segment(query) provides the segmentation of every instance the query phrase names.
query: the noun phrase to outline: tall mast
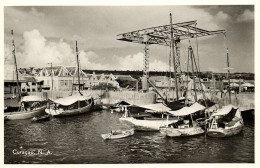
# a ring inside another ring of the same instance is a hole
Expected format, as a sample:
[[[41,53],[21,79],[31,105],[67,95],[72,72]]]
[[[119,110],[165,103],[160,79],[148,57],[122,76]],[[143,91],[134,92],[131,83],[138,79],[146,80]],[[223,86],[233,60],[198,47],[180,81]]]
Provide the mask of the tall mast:
[[[172,22],[172,15],[170,12],[170,22],[171,28],[170,26],[171,30],[170,32],[171,36],[171,47],[173,59],[174,72],[175,82],[176,98],[178,102],[179,99],[178,94],[177,77],[177,69],[175,64],[175,60],[174,45],[173,31]]]
[[[193,78],[193,82],[195,97],[195,102],[197,102],[197,98],[196,85],[195,76],[194,72],[193,57],[192,47],[190,45],[189,50],[189,56],[191,59],[192,73]]]
[[[231,94],[230,81],[230,71],[229,62],[229,58],[228,47],[227,49],[227,67],[228,71],[227,76],[228,80],[229,90],[228,89],[229,93],[229,102],[231,105]]]
[[[19,84],[19,80],[18,73],[17,65],[15,51],[15,47],[13,34],[13,30],[11,30],[12,39],[13,49],[12,53],[13,53],[15,65],[16,71],[16,81],[18,90],[19,98],[18,99],[22,98],[21,97],[21,92]]]
[[[81,95],[80,88],[80,80],[79,67],[79,62],[78,53],[77,40],[76,42],[76,52],[77,60],[77,64],[78,78],[78,82],[79,88],[78,89],[80,90],[78,90]]]

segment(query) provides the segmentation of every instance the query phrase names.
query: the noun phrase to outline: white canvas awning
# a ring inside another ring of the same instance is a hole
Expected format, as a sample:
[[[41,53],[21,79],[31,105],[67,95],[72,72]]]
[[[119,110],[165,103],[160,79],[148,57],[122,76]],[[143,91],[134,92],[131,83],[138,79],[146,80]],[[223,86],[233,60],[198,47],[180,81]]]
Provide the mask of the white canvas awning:
[[[38,101],[44,101],[44,98],[38,96],[34,96],[32,95],[30,96],[24,96],[22,99],[23,102]]]
[[[245,83],[240,86],[244,87],[254,87],[254,85],[250,83]]]
[[[238,87],[240,86],[236,83],[230,83],[230,87]]]
[[[146,109],[153,110],[157,112],[166,112],[172,109],[170,109],[170,108],[161,103],[157,103],[157,104],[141,105],[136,105],[138,106]]]
[[[78,96],[70,96],[62,98],[60,98],[55,100],[49,99],[52,101],[56,103],[56,104],[60,104],[64,106],[68,106],[78,101],[82,101],[87,100],[90,98],[86,99],[84,96],[80,96],[76,95]]]
[[[230,104],[226,106],[224,106],[220,109],[211,115],[211,117],[215,116],[226,115],[232,110],[232,108],[236,109],[239,107],[234,106]]]
[[[183,107],[182,109],[174,111],[169,111],[167,112],[175,116],[183,116],[191,114],[201,110],[204,110],[206,107],[202,105],[199,104],[199,103],[195,103],[189,107]]]

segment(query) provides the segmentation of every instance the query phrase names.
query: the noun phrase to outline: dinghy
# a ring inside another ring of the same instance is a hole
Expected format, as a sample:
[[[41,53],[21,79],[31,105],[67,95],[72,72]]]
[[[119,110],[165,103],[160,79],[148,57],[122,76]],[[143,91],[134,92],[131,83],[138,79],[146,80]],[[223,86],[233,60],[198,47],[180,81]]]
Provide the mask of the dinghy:
[[[124,138],[130,136],[134,134],[134,130],[132,129],[130,130],[124,130],[126,131],[118,130],[114,130],[110,132],[112,133],[105,134],[101,134],[101,137],[106,140],[107,139],[117,139]]]

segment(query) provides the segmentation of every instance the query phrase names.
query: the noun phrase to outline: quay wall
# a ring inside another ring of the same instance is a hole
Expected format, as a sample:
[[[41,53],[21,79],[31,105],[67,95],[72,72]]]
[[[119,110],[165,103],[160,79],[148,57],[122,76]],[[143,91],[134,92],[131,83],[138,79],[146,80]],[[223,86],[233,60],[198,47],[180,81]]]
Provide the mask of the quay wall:
[[[253,93],[241,93],[237,94],[231,94],[231,104],[232,104],[240,108],[241,111],[243,111],[255,109],[255,94]],[[228,93],[224,94],[222,94],[222,98],[220,93],[216,96],[214,96],[213,100],[221,106],[228,105],[229,103],[229,95]]]
[[[96,90],[83,90],[85,91],[81,91],[84,96],[92,96],[94,99],[96,104],[112,104],[116,103],[120,101],[125,101],[129,103],[134,104],[142,105],[151,104],[155,103],[156,99],[156,96],[154,92],[143,93],[135,91],[114,91]],[[36,95],[42,97],[46,99],[55,99],[65,97],[70,95],[73,93],[70,91],[47,91],[43,92],[30,92],[27,94],[32,95]]]

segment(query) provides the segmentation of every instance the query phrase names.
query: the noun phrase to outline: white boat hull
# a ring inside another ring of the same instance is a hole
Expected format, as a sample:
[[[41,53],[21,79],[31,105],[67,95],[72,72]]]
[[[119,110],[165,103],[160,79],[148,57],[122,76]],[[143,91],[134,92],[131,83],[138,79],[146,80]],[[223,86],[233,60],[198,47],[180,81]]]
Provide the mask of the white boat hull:
[[[165,127],[161,127],[160,129],[160,133],[165,136],[173,137],[186,136],[190,136],[202,134],[205,132],[201,127],[197,127],[183,128],[177,128]]]
[[[115,133],[101,134],[101,137],[104,139],[117,139],[124,138],[130,136],[134,134],[134,130],[132,128],[131,130],[121,131],[116,134]]]
[[[80,114],[87,113],[92,111],[93,104],[92,103],[82,108],[75,109],[69,110],[63,110],[45,109],[45,112],[49,114],[50,114],[55,117],[62,116],[78,115]]]
[[[32,111],[22,111],[12,112],[4,113],[4,118],[8,120],[14,120],[27,119],[31,119],[31,118],[40,116],[45,114],[45,110],[46,106],[44,106],[40,108]]]
[[[221,128],[217,127],[219,128],[209,128],[207,134],[209,135],[207,136],[214,137],[227,137],[235,135],[241,132],[243,128],[244,125],[243,120],[242,118],[241,120],[237,121],[234,125],[230,127]]]
[[[175,123],[178,120],[172,120],[162,119],[154,120],[156,119],[150,120],[139,120],[132,117],[127,117],[125,118],[123,117],[119,119],[121,123],[123,123],[134,127],[135,130],[150,131],[159,131],[159,128],[165,126],[169,124]]]

